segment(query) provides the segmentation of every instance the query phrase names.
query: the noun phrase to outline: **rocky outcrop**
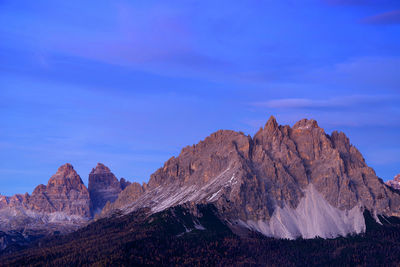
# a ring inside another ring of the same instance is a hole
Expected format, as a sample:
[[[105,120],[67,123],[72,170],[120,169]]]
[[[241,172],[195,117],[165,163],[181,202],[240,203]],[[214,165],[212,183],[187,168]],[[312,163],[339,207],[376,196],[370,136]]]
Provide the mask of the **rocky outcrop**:
[[[122,178],[119,182],[118,180],[108,167],[100,163],[98,163],[96,167],[91,172],[89,175],[89,184],[88,188],[92,205],[92,213],[95,214],[100,212],[106,204],[108,202],[113,203],[117,198],[119,193],[127,187],[131,183]]]
[[[393,180],[390,180],[385,183],[389,186],[390,186],[395,189],[400,190],[400,174],[399,174],[395,176]]]
[[[302,236],[307,238],[316,236],[329,237],[365,231],[365,224],[362,213],[365,208],[376,214],[400,216],[400,195],[390,190],[366,163],[358,150],[351,144],[343,132],[334,132],[330,135],[326,134],[316,121],[304,119],[296,123],[293,127],[279,125],[272,116],[265,126],[252,137],[234,131],[222,130],[214,133],[196,145],[185,147],[177,158],[173,157],[152,175],[147,185],[132,184],[125,189],[114,203],[107,205],[101,216],[106,216],[117,210],[127,213],[147,206],[154,212],[185,203],[214,203],[222,217],[231,223],[255,230],[269,236],[292,238]]]

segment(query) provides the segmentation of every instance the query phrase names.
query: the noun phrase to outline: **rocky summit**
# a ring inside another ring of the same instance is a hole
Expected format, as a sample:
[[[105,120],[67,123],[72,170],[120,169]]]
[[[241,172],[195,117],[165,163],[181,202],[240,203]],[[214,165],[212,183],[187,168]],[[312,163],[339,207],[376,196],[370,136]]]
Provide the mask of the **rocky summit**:
[[[98,163],[96,167],[91,172],[89,175],[89,185],[88,187],[92,204],[92,210],[93,214],[99,213],[108,202],[113,203],[117,198],[119,193],[127,187],[131,183],[122,178],[119,182],[118,180],[108,167],[100,163]]]
[[[390,216],[400,216],[400,195],[383,183],[366,163],[360,152],[352,145],[344,133],[336,131],[329,135],[321,128],[315,120],[302,119],[292,127],[278,124],[275,118],[271,117],[266,124],[252,137],[239,132],[222,130],[212,134],[196,145],[185,147],[178,157],[172,157],[150,177],[148,184],[140,185],[134,182],[121,192],[115,202],[106,205],[100,216],[106,217],[118,211],[126,214],[141,208],[148,208],[155,213],[170,207],[183,204],[200,204],[213,203],[217,208],[219,214],[233,230],[245,229],[259,232],[267,236],[293,239],[298,237],[311,238],[318,236],[325,238],[364,232],[366,227],[363,215],[364,210],[370,211],[377,220],[379,215]]]
[[[395,189],[400,190],[400,174],[399,174],[395,176],[393,180],[390,180],[385,183]]]

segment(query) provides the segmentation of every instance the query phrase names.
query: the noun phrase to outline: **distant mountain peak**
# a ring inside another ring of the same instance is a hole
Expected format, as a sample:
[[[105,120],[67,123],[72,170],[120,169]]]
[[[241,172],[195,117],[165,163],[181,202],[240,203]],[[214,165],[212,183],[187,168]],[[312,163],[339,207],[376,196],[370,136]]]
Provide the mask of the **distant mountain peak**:
[[[313,119],[301,119],[301,120],[294,124],[293,129],[306,129],[319,128],[317,121]]]
[[[398,174],[392,179],[394,180],[390,180],[386,182],[387,185],[392,187],[392,188],[400,190],[400,174]]]
[[[265,125],[265,128],[270,129],[274,129],[278,127],[278,124],[275,117],[272,114]]]
[[[83,182],[78,174],[70,163],[67,163],[58,168],[57,172],[50,178],[48,182],[47,187],[58,186],[64,186],[70,189],[85,190],[82,188],[86,188],[83,183]]]
[[[72,164],[68,163],[65,164],[59,167],[55,175],[60,176],[60,177],[65,176],[71,174],[76,174],[76,172],[73,167]]]
[[[108,167],[101,163],[98,163],[95,168],[92,169],[91,174],[110,173],[111,173],[110,169]]]
[[[51,177],[46,185],[41,184],[36,187],[31,195],[27,194],[18,194],[0,199],[0,230],[3,231],[19,229],[35,229],[48,230],[51,234],[54,229],[64,231],[67,229],[74,229],[86,222],[91,218],[89,192],[79,176],[73,168],[71,164],[67,163],[58,168],[57,172]]]
[[[96,167],[93,169],[89,175],[89,183],[88,188],[90,193],[90,197],[92,205],[92,215],[100,212],[106,204],[108,202],[114,202],[117,198],[119,193],[131,183],[122,178],[120,182],[107,166],[99,162]]]

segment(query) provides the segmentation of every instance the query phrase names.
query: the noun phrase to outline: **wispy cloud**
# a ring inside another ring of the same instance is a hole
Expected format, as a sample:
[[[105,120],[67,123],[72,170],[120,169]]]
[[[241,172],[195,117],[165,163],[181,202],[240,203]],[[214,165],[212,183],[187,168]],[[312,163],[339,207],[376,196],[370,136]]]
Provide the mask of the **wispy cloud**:
[[[323,0],[323,2],[332,5],[365,5],[373,3],[375,1],[367,0]]]
[[[368,104],[382,102],[393,99],[392,96],[358,95],[354,95],[352,96],[348,96],[338,97],[327,99],[321,99],[299,98],[290,98],[274,99],[262,102],[254,102],[250,104],[255,107],[278,108],[327,108],[342,107],[346,107],[363,104]]]
[[[389,57],[385,56],[377,56],[373,57],[369,56],[367,57],[358,57],[350,58],[344,61],[335,64],[331,64],[311,71],[303,76],[304,79],[325,85],[330,84],[336,88],[350,88],[350,90],[354,90],[362,88],[366,90],[370,88],[380,88],[384,90],[391,90],[398,93],[398,87],[400,80],[399,70],[400,62],[400,57],[394,56]]]
[[[96,28],[89,34],[78,35],[74,33],[75,37],[67,41],[62,34],[49,41],[56,50],[66,54],[115,65],[137,68],[158,73],[160,69],[175,73],[184,70],[188,72],[195,70],[214,69],[218,67],[228,67],[229,63],[225,60],[219,59],[216,55],[211,56],[205,51],[198,48],[195,33],[191,26],[191,18],[183,10],[171,8],[163,4],[149,5],[137,5],[124,2],[116,4],[113,15],[111,31]]]
[[[400,6],[400,4],[398,0],[378,0],[380,1],[374,0],[323,0],[321,1],[327,4],[337,6],[341,5],[356,6],[380,6],[389,7]]]
[[[396,10],[383,13],[365,18],[360,22],[367,24],[385,25],[396,24],[400,24],[400,9],[398,10]]]

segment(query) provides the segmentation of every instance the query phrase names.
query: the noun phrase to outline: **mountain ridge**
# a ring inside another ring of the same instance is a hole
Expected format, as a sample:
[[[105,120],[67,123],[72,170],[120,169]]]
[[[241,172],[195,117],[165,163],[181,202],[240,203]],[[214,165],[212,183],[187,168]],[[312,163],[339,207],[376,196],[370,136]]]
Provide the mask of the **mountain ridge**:
[[[229,130],[219,130],[195,145],[185,147],[178,156],[170,159],[150,177],[149,183],[143,185],[133,184],[127,187],[112,204],[106,205],[100,217],[106,217],[119,209],[126,214],[142,207],[148,207],[154,212],[159,212],[166,208],[188,202],[215,204],[222,216],[233,224],[238,223],[244,227],[258,231],[268,236],[294,238],[300,236],[310,238],[317,236],[332,237],[365,231],[365,223],[360,219],[364,209],[370,210],[377,219],[379,214],[387,216],[400,216],[400,196],[390,190],[367,164],[359,151],[351,143],[344,133],[335,131],[328,136],[315,120],[302,119],[291,127],[287,125],[279,125],[272,115],[265,125],[253,137]],[[321,228],[317,221],[322,216],[329,216],[333,230]],[[297,220],[301,217],[310,221]],[[318,229],[313,232],[307,228]],[[305,223],[307,230],[301,225]]]
[[[64,164],[50,179],[47,185],[38,185],[32,194],[18,195],[11,197],[0,196],[0,217],[8,218],[9,227],[0,224],[0,230],[9,229],[16,229],[18,225],[27,225],[31,228],[65,232],[74,230],[86,224],[92,219],[108,218],[114,214],[127,214],[136,210],[146,208],[153,214],[174,206],[183,205],[213,204],[232,230],[238,233],[256,231],[267,236],[294,239],[299,237],[308,238],[319,237],[332,238],[349,234],[365,232],[366,225],[362,215],[365,210],[370,211],[379,223],[379,216],[400,216],[400,195],[385,184],[366,163],[362,155],[343,132],[334,131],[329,135],[321,128],[315,120],[302,119],[291,126],[278,124],[275,117],[271,116],[264,126],[252,136],[230,130],[220,130],[210,135],[197,144],[184,147],[177,157],[172,157],[150,176],[148,183],[131,183],[122,178],[118,180],[108,167],[99,162],[89,175],[89,184],[87,189],[71,164]],[[16,206],[22,215],[12,216],[9,208]],[[39,228],[35,223],[35,219],[40,221]],[[31,212],[43,211],[38,215]]]

